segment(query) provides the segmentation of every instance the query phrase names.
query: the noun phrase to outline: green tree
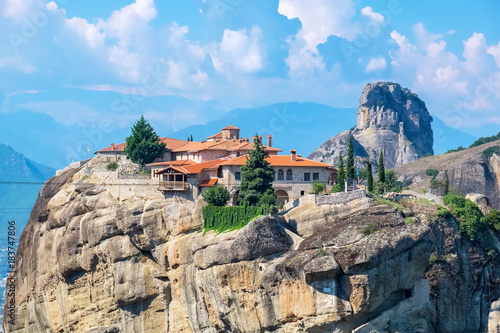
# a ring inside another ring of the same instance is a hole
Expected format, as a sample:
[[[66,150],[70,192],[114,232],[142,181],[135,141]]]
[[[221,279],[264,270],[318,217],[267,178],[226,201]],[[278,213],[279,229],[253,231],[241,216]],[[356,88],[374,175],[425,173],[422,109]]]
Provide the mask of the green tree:
[[[160,143],[159,138],[153,128],[143,116],[141,117],[134,125],[131,129],[132,131],[131,135],[126,138],[126,143],[125,152],[132,162],[139,164],[143,166],[154,161],[157,158],[162,157],[166,148],[166,143]]]
[[[205,191],[202,194],[203,200],[210,204],[214,206],[225,206],[229,199],[230,199],[230,195],[228,191],[225,187],[217,185],[214,186],[209,188]]]
[[[350,179],[355,179],[356,177],[356,171],[354,163],[354,154],[353,149],[352,136],[349,137],[348,148],[348,153],[346,169],[347,171],[347,178]]]
[[[345,174],[343,158],[342,154],[339,155],[338,174],[338,185],[340,185],[340,188],[343,192],[345,189]]]
[[[241,183],[239,197],[239,202],[243,205],[254,206],[258,204],[262,196],[266,194],[266,202],[270,202],[269,196],[274,196],[274,190],[272,189],[272,185],[274,174],[274,170],[265,159],[269,156],[265,152],[261,141],[257,134],[254,138],[254,148],[248,152],[249,157],[246,162],[246,163],[241,169]]]
[[[388,188],[391,188],[395,186],[397,181],[398,176],[396,172],[392,169],[385,171],[385,182]]]
[[[369,192],[373,192],[373,187],[374,183],[372,169],[372,165],[369,159],[366,161],[367,167],[367,189]]]
[[[446,195],[450,193],[450,183],[449,178],[447,173],[446,172],[445,180],[444,191],[444,195]]]
[[[385,183],[386,178],[385,176],[385,172],[384,159],[382,150],[380,151],[379,160],[379,166],[378,177],[378,181],[381,183]]]

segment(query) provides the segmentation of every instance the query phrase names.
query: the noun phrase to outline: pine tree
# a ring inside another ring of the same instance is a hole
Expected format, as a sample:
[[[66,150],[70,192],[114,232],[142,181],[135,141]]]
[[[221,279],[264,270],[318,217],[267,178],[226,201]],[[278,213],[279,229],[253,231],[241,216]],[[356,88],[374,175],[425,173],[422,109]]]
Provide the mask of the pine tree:
[[[166,143],[160,143],[159,138],[153,128],[143,116],[141,117],[134,125],[131,129],[132,131],[131,135],[126,138],[126,143],[125,152],[132,162],[139,164],[143,166],[154,161],[157,158],[162,157],[166,148]]]
[[[367,188],[368,192],[373,192],[373,185],[374,183],[372,169],[372,165],[369,159],[366,161],[367,165]]]
[[[348,155],[346,168],[347,172],[347,178],[350,179],[355,179],[356,177],[356,172],[354,162],[354,156],[352,140],[352,136],[349,137],[348,148]]]
[[[385,172],[384,159],[382,150],[380,151],[379,160],[379,164],[378,179],[380,183],[384,184],[386,179],[385,175]]]
[[[265,152],[261,141],[257,134],[254,138],[254,148],[248,152],[249,157],[246,162],[246,163],[241,169],[241,183],[239,197],[239,204],[253,206],[257,205],[262,197],[265,196],[266,202],[270,201],[268,196],[274,196],[274,191],[272,187],[272,184],[274,176],[274,170],[269,163],[265,160],[268,156]]]
[[[345,189],[345,174],[343,158],[342,154],[339,155],[338,174],[338,183],[340,186],[341,191],[344,191]]]

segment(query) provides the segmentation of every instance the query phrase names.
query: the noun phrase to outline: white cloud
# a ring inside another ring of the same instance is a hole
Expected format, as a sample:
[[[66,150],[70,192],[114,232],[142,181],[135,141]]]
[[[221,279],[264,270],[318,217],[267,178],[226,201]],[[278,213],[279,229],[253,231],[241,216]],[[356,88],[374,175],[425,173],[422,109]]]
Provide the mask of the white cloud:
[[[17,21],[23,18],[25,18],[34,11],[35,8],[43,8],[44,4],[42,0],[5,0],[3,2],[2,15],[7,18],[13,19]]]
[[[352,0],[280,0],[279,5],[278,12],[290,19],[298,18],[302,24],[301,28],[294,37],[289,40],[291,46],[288,59],[286,61],[290,68],[290,76],[302,75],[317,69],[321,70],[324,69],[323,59],[317,50],[317,46],[326,42],[329,36],[335,36],[343,38],[352,42],[361,30],[357,24],[350,22],[356,13],[354,4]]]
[[[104,46],[104,42],[106,37],[100,30],[96,25],[89,23],[86,19],[77,17],[73,17],[73,18],[65,20],[65,23],[68,28],[74,31],[77,35],[85,40],[91,48],[95,49],[95,48]]]
[[[211,52],[214,67],[220,72],[226,72],[235,69],[242,72],[249,73],[254,73],[263,69],[266,55],[265,51],[261,44],[262,34],[262,30],[258,27],[253,27],[248,33],[245,29],[237,31],[227,29],[225,30],[221,41],[217,48]]]
[[[493,56],[496,62],[498,68],[500,68],[500,42],[495,46],[491,46],[487,49],[487,53]]]
[[[366,67],[365,72],[368,73],[374,71],[379,71],[385,69],[387,64],[386,63],[386,59],[383,57],[379,57],[377,58],[371,58],[369,62]]]
[[[6,57],[0,58],[0,68],[6,68],[15,70],[27,74],[32,74],[36,72],[37,72],[37,68],[30,63],[29,62],[25,62],[18,56],[13,56],[11,57]]]
[[[382,24],[383,23],[385,22],[385,17],[381,14],[374,11],[373,12],[373,8],[369,6],[362,8],[361,13],[362,15],[371,19],[372,20]]]

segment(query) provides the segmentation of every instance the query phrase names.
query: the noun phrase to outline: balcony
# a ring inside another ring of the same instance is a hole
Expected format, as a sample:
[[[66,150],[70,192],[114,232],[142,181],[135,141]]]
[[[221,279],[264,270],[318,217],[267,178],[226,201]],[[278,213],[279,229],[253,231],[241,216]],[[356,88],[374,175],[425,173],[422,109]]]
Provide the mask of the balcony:
[[[188,185],[187,181],[164,181],[160,180],[159,183],[159,190],[162,191],[184,191],[184,192],[188,191]]]

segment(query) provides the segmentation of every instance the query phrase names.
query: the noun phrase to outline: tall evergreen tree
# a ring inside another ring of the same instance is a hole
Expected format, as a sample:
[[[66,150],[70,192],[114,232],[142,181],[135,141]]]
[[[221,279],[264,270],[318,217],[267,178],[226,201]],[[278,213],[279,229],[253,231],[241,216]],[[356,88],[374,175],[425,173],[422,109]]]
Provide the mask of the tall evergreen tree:
[[[344,166],[343,155],[341,154],[339,155],[338,174],[338,183],[340,186],[340,188],[343,192],[345,189],[345,173]]]
[[[160,143],[159,138],[154,129],[142,115],[141,117],[134,125],[131,129],[132,132],[130,136],[126,138],[126,143],[125,152],[132,162],[139,164],[143,166],[154,161],[157,158],[162,157],[166,148],[166,143]]]
[[[378,179],[380,183],[385,183],[386,178],[385,175],[385,170],[384,161],[383,152],[381,149],[379,157],[379,164]]]
[[[450,193],[450,183],[447,171],[446,174],[445,179],[444,194],[445,195],[446,195]]]
[[[257,134],[254,139],[254,148],[248,152],[249,157],[246,162],[246,163],[241,169],[241,181],[239,197],[239,204],[253,206],[257,205],[262,197],[266,194],[266,201],[270,201],[268,196],[274,196],[274,191],[272,187],[272,184],[274,176],[274,170],[269,163],[265,160],[268,156],[265,152],[261,141]]]
[[[367,188],[368,192],[373,192],[373,185],[374,183],[372,169],[372,165],[369,159],[366,161],[367,165]]]
[[[355,179],[356,177],[356,171],[354,163],[354,154],[353,149],[352,136],[349,137],[348,148],[348,153],[346,169],[347,171],[347,178],[350,179]]]
[[[191,133],[190,140],[192,143],[193,141],[193,135]]]

